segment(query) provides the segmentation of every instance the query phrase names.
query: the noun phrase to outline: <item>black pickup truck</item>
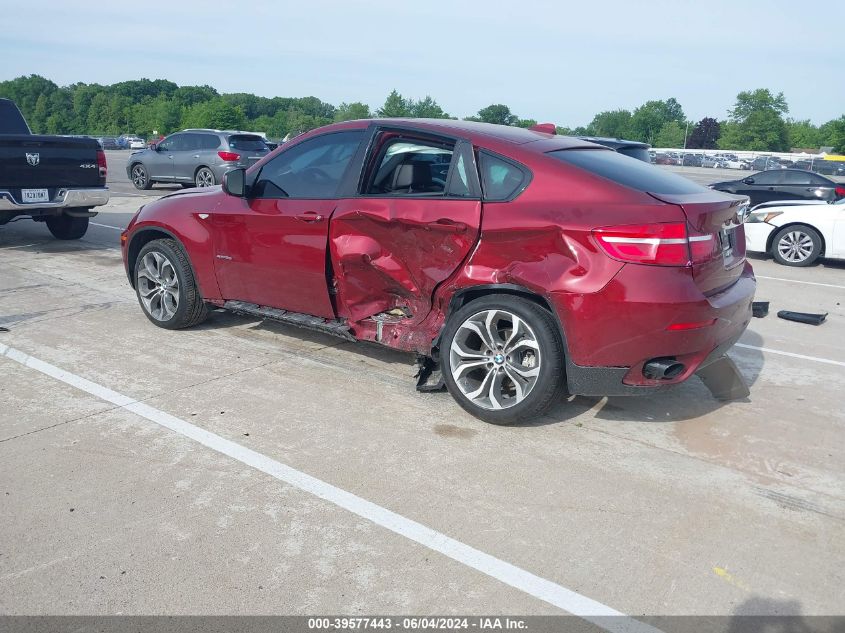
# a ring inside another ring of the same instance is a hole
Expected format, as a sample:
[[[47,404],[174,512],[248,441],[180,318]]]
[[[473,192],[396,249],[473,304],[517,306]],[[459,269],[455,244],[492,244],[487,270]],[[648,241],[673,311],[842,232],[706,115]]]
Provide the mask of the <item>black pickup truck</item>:
[[[105,155],[95,139],[38,135],[32,134],[22,114],[12,101],[0,98],[0,226],[18,217],[29,217],[36,221],[43,221],[54,236],[60,239],[80,239],[87,230],[90,218],[97,214],[91,208],[108,203],[109,195],[106,185],[107,165]]]

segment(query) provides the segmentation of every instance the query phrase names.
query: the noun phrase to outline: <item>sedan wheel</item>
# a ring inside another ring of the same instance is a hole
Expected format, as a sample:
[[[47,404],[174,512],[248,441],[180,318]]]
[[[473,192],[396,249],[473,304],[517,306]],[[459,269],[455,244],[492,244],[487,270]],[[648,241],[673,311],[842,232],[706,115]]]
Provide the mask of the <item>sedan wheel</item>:
[[[787,227],[778,232],[772,243],[772,255],[779,263],[790,266],[801,267],[810,265],[821,255],[821,238],[815,230],[807,226],[797,226]]]
[[[462,407],[477,417],[498,424],[510,424],[526,420],[544,412],[562,389],[563,366],[562,347],[555,322],[548,312],[536,304],[516,296],[490,296],[470,303],[455,314],[444,330],[441,361],[444,365],[444,379],[451,393]]]
[[[203,167],[197,171],[195,178],[195,183],[196,187],[209,187],[215,185],[216,183],[215,177],[213,173],[209,168]]]

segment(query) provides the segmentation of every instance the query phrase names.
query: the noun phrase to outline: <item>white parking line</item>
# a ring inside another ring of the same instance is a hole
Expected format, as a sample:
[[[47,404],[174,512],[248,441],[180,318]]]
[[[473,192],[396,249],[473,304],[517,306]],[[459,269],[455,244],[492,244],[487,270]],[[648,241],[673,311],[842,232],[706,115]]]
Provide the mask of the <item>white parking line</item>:
[[[759,347],[740,343],[736,343],[735,347],[759,351],[806,360],[838,366],[845,367],[845,362],[794,353],[763,347]]]
[[[91,225],[106,228],[114,229],[115,230],[122,231],[125,230],[121,227],[117,227],[109,225],[93,222],[89,222]]]
[[[828,284],[822,283],[797,280],[782,278],[771,277],[759,275],[754,275],[759,279],[763,279],[794,283],[826,287],[841,289],[845,289],[845,286],[841,285]]]
[[[115,405],[267,474],[289,485],[318,497],[499,581],[615,633],[659,633],[658,629],[638,621],[601,603],[486,553],[360,497],[146,404],[0,343],[0,355]]]

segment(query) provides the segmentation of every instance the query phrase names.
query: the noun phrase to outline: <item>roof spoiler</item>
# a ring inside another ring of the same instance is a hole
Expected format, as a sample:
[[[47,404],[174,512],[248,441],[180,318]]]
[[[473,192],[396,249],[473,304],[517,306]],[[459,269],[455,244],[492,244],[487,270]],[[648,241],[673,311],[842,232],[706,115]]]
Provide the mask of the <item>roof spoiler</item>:
[[[527,129],[537,132],[550,134],[555,135],[556,133],[556,125],[552,123],[540,123],[532,126]]]

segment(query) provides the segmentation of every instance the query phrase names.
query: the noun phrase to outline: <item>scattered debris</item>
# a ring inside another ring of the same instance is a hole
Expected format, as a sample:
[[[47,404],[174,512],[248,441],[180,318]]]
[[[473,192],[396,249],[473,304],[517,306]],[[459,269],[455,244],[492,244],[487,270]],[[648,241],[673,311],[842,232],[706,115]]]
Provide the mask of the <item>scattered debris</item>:
[[[721,356],[716,360],[699,369],[696,373],[716,400],[724,401],[739,400],[750,396],[750,390],[744,378],[732,360],[727,356]]]
[[[819,326],[824,322],[828,314],[829,313],[819,314],[805,313],[782,310],[777,313],[777,316],[782,319]]]
[[[0,327],[0,332],[9,332],[10,330],[8,328],[1,326]]]
[[[752,302],[752,312],[753,316],[758,318],[762,318],[768,315],[769,309],[769,302],[759,301],[761,302]]]
[[[418,379],[416,389],[420,392],[435,392],[445,390],[445,385],[440,366],[435,360],[427,356],[418,355],[417,362],[419,368],[418,373],[414,376]]]

